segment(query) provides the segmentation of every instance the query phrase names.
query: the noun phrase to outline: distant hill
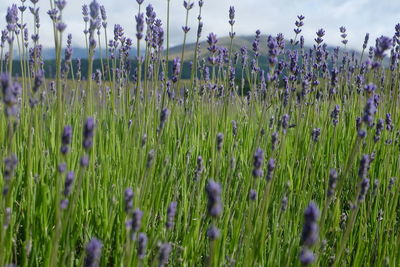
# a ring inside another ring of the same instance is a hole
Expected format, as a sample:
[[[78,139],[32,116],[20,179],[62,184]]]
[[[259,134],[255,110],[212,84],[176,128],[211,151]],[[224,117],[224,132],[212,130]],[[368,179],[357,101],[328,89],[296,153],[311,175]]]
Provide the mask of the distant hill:
[[[86,48],[77,47],[73,47],[73,58],[76,59],[76,58],[87,59],[88,57],[88,52]],[[51,60],[55,59],[55,49],[53,48],[44,48],[42,52],[43,58],[46,60]],[[94,57],[98,59],[99,57],[100,59],[100,50],[96,49]],[[136,55],[137,51],[136,49],[131,49],[130,54],[132,56]],[[105,58],[106,56],[106,49],[102,49],[101,52],[102,57]],[[63,54],[64,56],[64,52],[63,50]]]
[[[234,39],[232,48],[234,52],[239,51],[241,47],[247,47],[250,56],[252,53],[252,45],[254,40],[254,36],[236,36]],[[195,43],[191,43],[186,45],[185,49],[185,53],[184,60],[192,60],[194,56]],[[267,37],[262,34],[260,44],[260,55],[262,58],[267,56],[267,43],[266,45]],[[170,48],[170,59],[177,57],[181,57],[182,45],[181,45]],[[218,40],[217,45],[229,48],[231,42],[229,37],[223,37]],[[201,57],[208,56],[208,52],[207,49],[208,45],[206,41],[202,41],[200,44]],[[346,50],[350,53],[355,52],[356,58],[359,58],[361,54],[359,51],[353,50]],[[335,47],[336,46],[330,46],[328,45],[327,50],[332,53]],[[291,44],[286,40],[286,48],[289,49],[291,48]],[[313,47],[305,44],[305,50],[307,51]],[[343,47],[340,47],[340,58],[343,54]]]
[[[55,73],[55,50],[50,48],[45,48],[42,52],[45,63],[45,72],[47,77],[54,77]],[[236,36],[232,47],[234,52],[239,51],[241,47],[246,47],[250,57],[253,55],[252,46],[254,40],[254,36]],[[193,60],[195,48],[195,43],[188,43],[185,48],[185,61],[182,70],[182,74],[183,78],[190,78],[190,66],[189,62]],[[267,43],[266,45],[267,36],[263,35],[260,42],[260,49],[259,66],[266,71],[268,68],[268,60]],[[73,48],[73,59],[82,58],[82,76],[86,78],[87,66],[87,50],[84,48]],[[169,65],[172,66],[172,62],[175,57],[181,57],[182,45],[181,45],[170,48]],[[209,56],[207,48],[209,46],[205,40],[200,43],[200,58],[204,58]],[[218,39],[217,45],[229,48],[230,44],[230,37],[224,37]],[[100,53],[98,49],[96,51],[94,65],[94,70],[101,69],[100,58]],[[138,50],[132,49],[130,53],[130,58],[132,69],[136,66],[135,56]],[[13,71],[16,75],[20,75],[20,65],[18,62],[18,57],[16,57],[13,67]],[[357,59],[360,59],[360,51],[354,51]],[[333,53],[334,46],[328,46],[327,50]],[[286,45],[287,50],[291,48],[291,45],[287,40]],[[102,49],[102,57],[105,58],[106,54],[106,50]],[[343,57],[343,48],[341,47],[339,58]],[[305,50],[307,51],[313,47],[310,46],[305,46]],[[236,74],[240,75],[242,69],[238,69]],[[354,50],[346,50],[351,54]],[[385,61],[385,65],[387,65],[387,58]],[[171,66],[169,70],[171,73]],[[76,63],[74,60],[74,66]]]
[[[249,50],[249,54],[251,54],[252,44],[254,40],[254,36],[235,36],[233,44],[233,51],[238,51],[241,47],[245,47]],[[73,50],[73,58],[77,58],[86,59],[88,55],[86,48],[74,47]],[[185,61],[192,60],[194,55],[195,43],[186,44],[185,51]],[[182,45],[178,45],[170,48],[170,60],[176,57],[181,57]],[[50,60],[55,59],[55,52],[53,48],[45,48],[42,53],[45,60]],[[266,37],[267,36],[263,35],[261,37],[260,50],[261,56],[267,56]],[[230,46],[230,37],[223,37],[218,39],[217,45],[222,46],[229,48]],[[207,49],[208,45],[206,41],[200,42],[201,55],[207,55]],[[130,52],[130,57],[134,58],[137,52],[136,48],[132,48]],[[99,49],[96,49],[95,58],[99,59],[100,55]],[[102,57],[104,58],[106,54],[106,50],[102,48]],[[328,46],[328,51],[333,51],[334,46]],[[286,44],[286,48],[290,48],[291,46],[287,40]],[[306,51],[307,50],[313,47],[310,46],[305,46]],[[360,51],[355,51],[356,55],[360,55]],[[348,50],[350,53],[354,50]],[[17,56],[17,53],[14,54]],[[341,50],[343,49],[341,46]]]

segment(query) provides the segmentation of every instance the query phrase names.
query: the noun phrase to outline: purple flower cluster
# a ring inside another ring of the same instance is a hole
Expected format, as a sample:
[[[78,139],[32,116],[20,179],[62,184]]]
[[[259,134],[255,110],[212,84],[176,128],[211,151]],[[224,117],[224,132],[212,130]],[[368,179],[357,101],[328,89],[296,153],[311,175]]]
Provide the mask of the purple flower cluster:
[[[303,265],[308,265],[313,262],[315,258],[313,253],[310,249],[316,244],[319,235],[319,231],[317,222],[319,215],[319,210],[314,202],[310,202],[304,213],[304,223],[300,243],[303,247],[300,256],[300,260]]]
[[[20,84],[16,82],[11,82],[11,81],[8,74],[4,73],[0,75],[0,83],[2,88],[4,108],[5,115],[8,117],[17,117],[19,114],[19,106],[20,100],[19,100],[21,92],[22,89]]]
[[[177,209],[177,202],[171,202],[169,206],[168,205],[167,213],[167,217],[166,228],[170,230],[173,228],[174,224],[174,219],[176,215]]]
[[[217,217],[221,215],[223,210],[221,199],[221,185],[216,182],[212,180],[209,180],[206,186],[206,191],[208,199],[208,207],[207,205],[208,210],[208,214],[212,217]]]
[[[83,148],[87,151],[89,151],[91,148],[93,144],[94,131],[95,127],[95,122],[94,118],[90,117],[86,119],[86,121],[83,128]]]
[[[99,266],[100,262],[101,255],[102,251],[103,244],[96,238],[92,238],[86,246],[86,257],[84,261],[84,266],[87,267],[95,267]]]
[[[72,127],[70,126],[65,126],[62,135],[61,139],[62,141],[61,152],[64,156],[65,155],[69,152],[70,148],[69,146],[70,146],[72,139]]]
[[[262,149],[261,148],[257,148],[255,153],[254,154],[253,167],[252,176],[256,178],[261,177],[263,176],[263,172],[262,167],[264,159],[264,153]]]

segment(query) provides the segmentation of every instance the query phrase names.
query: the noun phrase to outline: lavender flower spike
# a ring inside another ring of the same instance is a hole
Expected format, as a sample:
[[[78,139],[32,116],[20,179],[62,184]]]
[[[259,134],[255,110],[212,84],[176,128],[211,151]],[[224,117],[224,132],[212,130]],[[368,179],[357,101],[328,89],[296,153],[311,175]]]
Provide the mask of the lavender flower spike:
[[[217,136],[217,148],[218,152],[220,152],[222,148],[224,136],[222,133],[218,133]]]
[[[318,227],[317,222],[319,215],[319,210],[315,203],[314,202],[310,202],[304,213],[304,223],[301,238],[300,244],[307,247],[312,247],[316,242],[318,238]]]
[[[83,146],[85,150],[89,150],[92,146],[93,144],[93,140],[95,124],[94,118],[90,117],[86,120],[86,121],[84,125],[83,134]]]
[[[334,189],[335,191],[338,176],[337,171],[335,169],[331,169],[330,171],[329,180],[329,185],[327,195],[328,193],[328,197],[331,197],[334,193]]]
[[[127,188],[124,193],[124,194],[125,212],[128,213],[133,209],[133,201],[134,193],[132,189],[131,188]]]
[[[232,27],[233,26],[235,22],[234,18],[235,20],[235,10],[234,6],[230,6],[229,11],[229,23]]]
[[[302,265],[309,265],[315,261],[315,257],[313,252],[308,249],[302,249],[301,253],[300,254],[300,261]]]
[[[207,235],[210,240],[213,241],[219,238],[220,234],[220,230],[216,227],[214,226],[210,226],[207,231]]]
[[[208,198],[208,211],[209,215],[213,217],[217,217],[221,215],[223,209],[221,201],[221,186],[213,180],[209,180],[209,181],[206,187],[206,191]]]
[[[368,173],[370,162],[370,156],[367,154],[366,154],[362,156],[360,163],[358,174],[361,179],[365,179],[368,175]]]
[[[164,125],[169,115],[169,113],[170,113],[168,108],[164,108],[164,110],[163,108],[160,114],[160,123],[158,129],[158,131],[161,131],[164,127]]]
[[[167,210],[167,217],[166,228],[168,229],[172,229],[174,225],[174,219],[176,215],[177,206],[177,202],[171,202]]]
[[[253,177],[257,178],[263,176],[263,172],[262,167],[264,159],[264,153],[262,149],[258,148],[257,149],[254,155],[254,160],[253,165],[254,167],[252,172],[253,176]]]
[[[164,266],[168,264],[170,254],[172,250],[170,243],[165,243],[161,245],[159,255],[159,267]]]
[[[358,201],[361,202],[365,200],[365,197],[369,188],[369,182],[370,182],[368,178],[364,178],[361,183],[360,186],[360,193],[358,197]]]
[[[275,160],[272,158],[270,158],[268,162],[267,171],[266,179],[267,181],[271,181],[272,179],[273,174],[275,167]]]
[[[139,259],[143,259],[145,257],[147,244],[148,240],[147,235],[144,233],[140,233],[138,236],[138,255]]]
[[[69,152],[69,145],[71,144],[72,134],[72,127],[70,126],[65,126],[62,135],[62,140],[61,153],[65,155],[66,154]]]
[[[84,266],[87,267],[95,267],[99,266],[100,258],[101,258],[102,244],[98,239],[94,238],[92,238],[86,247],[86,257],[84,262]]]

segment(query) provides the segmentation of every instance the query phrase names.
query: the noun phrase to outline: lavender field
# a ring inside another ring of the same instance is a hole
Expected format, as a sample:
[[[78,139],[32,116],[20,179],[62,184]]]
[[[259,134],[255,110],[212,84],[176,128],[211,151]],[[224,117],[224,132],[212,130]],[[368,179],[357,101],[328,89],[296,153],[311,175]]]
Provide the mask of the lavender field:
[[[240,46],[234,30],[237,25],[235,7],[220,12],[226,15],[226,38],[203,30],[202,12],[205,5],[213,5],[212,1],[183,1],[180,12],[185,12],[186,24],[181,28],[182,44],[178,49],[170,44],[173,15],[170,0],[164,0],[167,17],[159,17],[149,0],[136,0],[131,22],[136,35],[128,36],[116,20],[108,22],[106,8],[95,0],[82,7],[81,29],[70,28],[63,11],[74,1],[50,0],[51,9],[39,13],[42,0],[17,1],[5,11],[6,28],[1,31],[0,50],[0,153],[1,161],[0,236],[0,266],[381,266],[400,266],[400,107],[400,24],[386,26],[393,30],[393,36],[381,36],[374,41],[367,32],[362,48],[355,50],[348,48],[347,29],[343,26],[336,31],[340,46],[327,46],[325,29],[315,29],[315,37],[307,42],[302,34],[308,19],[301,15],[293,18],[293,36],[271,35],[255,29],[249,46]],[[40,31],[54,33],[54,61],[44,59]],[[71,38],[84,38],[86,59],[75,57]],[[188,40],[188,34],[195,32],[197,38],[193,45]],[[52,21],[52,28],[41,28],[41,21]],[[197,28],[189,27],[188,21],[197,21]]]

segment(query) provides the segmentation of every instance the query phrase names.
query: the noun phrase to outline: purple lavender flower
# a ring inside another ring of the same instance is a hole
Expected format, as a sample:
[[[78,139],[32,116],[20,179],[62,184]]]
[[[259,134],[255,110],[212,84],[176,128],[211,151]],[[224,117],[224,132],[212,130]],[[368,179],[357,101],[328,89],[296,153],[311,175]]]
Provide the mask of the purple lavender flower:
[[[7,8],[6,19],[6,21],[8,25],[7,27],[9,31],[10,31],[14,30],[15,26],[15,25],[18,21],[18,8],[16,4],[11,5],[13,6]]]
[[[213,217],[217,217],[221,215],[223,209],[221,201],[221,185],[212,180],[209,180],[206,186],[206,191],[208,198],[208,214]]]
[[[198,156],[197,161],[197,165],[195,173],[195,181],[198,181],[204,169],[203,160],[204,159],[200,156]]]
[[[220,230],[216,227],[213,225],[209,227],[207,231],[207,237],[212,241],[213,241],[219,238],[220,234]]]
[[[360,130],[359,129],[357,133],[358,135],[361,139],[365,138],[367,133],[366,132],[365,130],[361,129]]]
[[[264,159],[264,153],[262,149],[261,148],[257,148],[254,154],[253,169],[252,173],[254,178],[257,178],[263,176],[263,172],[262,167]]]
[[[85,150],[89,150],[92,146],[93,144],[93,140],[95,124],[94,118],[90,117],[88,117],[84,125],[83,132],[83,146]]]
[[[266,179],[267,181],[268,182],[272,180],[273,173],[276,166],[275,164],[275,160],[272,158],[270,158],[268,162],[267,169]]]
[[[304,22],[303,21],[305,17],[301,15],[297,16],[297,17],[299,20],[295,22],[295,26],[298,27],[294,29],[294,31],[296,35],[300,34],[302,30],[301,29],[302,26],[304,26]]]
[[[55,1],[55,4],[57,8],[61,11],[64,9],[67,3],[66,0],[57,0],[59,1]]]
[[[89,6],[90,13],[90,17],[94,20],[95,20],[99,17],[100,13],[99,14],[100,8],[100,7],[97,1],[95,0],[93,0]]]
[[[132,189],[131,188],[127,188],[124,193],[125,213],[130,213],[132,211],[133,207],[133,201],[134,193]]]
[[[304,36],[300,36],[300,48],[303,49],[304,45]]]
[[[87,267],[95,267],[99,266],[100,258],[101,258],[102,246],[103,246],[101,242],[97,239],[96,238],[92,238],[86,246],[86,257],[84,262],[84,266]]]
[[[394,127],[393,127],[391,115],[392,114],[388,113],[386,115],[385,121],[386,125],[386,129],[389,131],[392,131]]]
[[[185,0],[184,1],[184,3],[183,4],[185,9],[187,10],[191,10],[193,8],[194,4],[195,3],[190,3],[190,4]]]
[[[366,33],[364,40],[363,47],[363,49],[366,49],[368,44],[369,38],[369,33]]]
[[[207,42],[209,46],[208,48],[208,52],[209,51],[213,54],[217,51],[217,47],[216,45],[218,41],[217,38],[216,34],[212,33],[210,33],[207,38]]]
[[[169,243],[163,243],[160,248],[159,255],[159,265],[160,267],[164,266],[168,264],[170,254],[172,250],[171,244]]]
[[[335,169],[331,169],[330,171],[328,187],[328,191],[327,193],[328,197],[329,197],[333,196],[336,186],[338,175],[336,170]]]
[[[160,114],[160,123],[158,129],[158,131],[161,131],[164,127],[164,125],[168,117],[170,112],[168,108],[163,108]]]
[[[56,29],[60,32],[62,32],[66,29],[67,25],[66,24],[62,22],[58,22],[56,25]]]
[[[217,151],[220,152],[222,148],[224,136],[222,133],[218,133],[217,136],[216,141]]]
[[[81,157],[80,161],[80,165],[83,167],[88,167],[89,165],[89,157],[86,155],[85,155]]]
[[[348,40],[346,39],[347,35],[346,32],[346,28],[343,26],[342,25],[339,29],[341,34],[340,37],[341,35],[342,40],[341,42],[345,45],[347,44]]]
[[[186,26],[182,26],[182,29],[185,34],[189,32],[190,31],[190,27]]]
[[[5,110],[5,114],[8,118],[10,116],[17,117],[17,116],[19,112],[19,105],[18,105],[21,92],[22,88],[20,84],[16,82],[11,82],[9,78],[9,75],[4,73],[0,75],[0,83],[2,87],[3,97],[3,101]]]
[[[374,97],[372,97],[368,99],[366,105],[364,109],[363,121],[369,126],[371,127],[373,122],[373,116],[375,115],[376,111],[376,107],[374,99]]]
[[[385,56],[385,52],[392,47],[392,39],[388,37],[384,36],[382,36],[376,39],[376,46],[374,52],[376,58],[381,59]]]
[[[10,181],[13,176],[16,169],[18,163],[18,159],[16,155],[14,154],[11,155],[11,156],[4,159],[4,164],[5,166],[3,172],[3,176],[5,181]]]
[[[301,250],[300,256],[299,258],[302,265],[308,265],[312,264],[315,260],[315,257],[313,252],[306,248],[305,248]]]
[[[177,202],[171,202],[169,206],[168,205],[167,213],[167,217],[166,228],[170,230],[171,229],[173,228],[174,224],[174,219],[176,215],[177,207]]]
[[[368,178],[363,178],[363,179],[360,185],[360,192],[358,197],[358,201],[361,202],[365,200],[365,197],[369,188],[369,182],[370,182]]]
[[[61,163],[57,166],[59,167],[57,168],[59,173],[61,174],[65,172],[67,167],[66,163]]]
[[[383,119],[379,119],[377,124],[376,125],[376,130],[374,138],[374,141],[375,143],[379,141],[381,137],[381,132],[383,131],[384,127],[384,121]]]
[[[36,93],[42,85],[44,81],[44,72],[41,70],[40,70],[36,73],[35,77],[33,87],[32,89],[34,93]]]
[[[252,189],[251,189],[249,193],[249,200],[254,201],[257,199],[257,194],[256,190]]]
[[[61,139],[62,139],[61,153],[65,155],[69,152],[69,145],[71,144],[72,136],[72,127],[70,126],[65,126],[63,131]]]
[[[139,209],[137,209],[133,212],[131,224],[131,228],[132,232],[136,233],[137,232],[140,230],[142,217],[143,217],[143,212]]]
[[[318,46],[323,42],[322,36],[323,38],[325,34],[325,30],[324,29],[320,29],[315,33],[317,34],[317,38],[315,39],[314,39]]]
[[[273,132],[271,136],[271,142],[272,150],[274,151],[276,148],[278,141],[278,134],[277,132]]]
[[[173,83],[175,83],[179,80],[181,69],[181,62],[179,57],[176,57],[173,61],[173,75],[172,79],[171,79]]]
[[[148,240],[147,235],[144,233],[139,233],[138,238],[138,255],[139,259],[144,259],[146,253],[146,249]]]
[[[279,48],[277,40],[271,36],[269,36],[267,41],[268,51],[269,58],[268,58],[270,66],[274,66],[277,62],[278,61],[277,57],[279,53],[278,50]]]
[[[49,10],[48,11],[47,13],[53,22],[57,22],[58,16],[58,11],[59,13],[58,9],[54,8]]]
[[[74,171],[73,173],[72,171],[67,173],[65,181],[64,189],[63,193],[65,197],[67,197],[71,194],[73,183],[75,178]]]
[[[315,203],[314,202],[310,202],[304,213],[304,223],[301,238],[300,244],[304,246],[309,248],[313,246],[316,242],[318,239],[318,226],[317,222],[319,215],[319,210]]]
[[[260,36],[261,32],[262,31],[258,30],[256,32],[255,38],[252,45],[252,48],[255,54],[256,59],[259,55],[260,46],[259,48],[260,41]]]
[[[136,36],[138,40],[141,40],[143,38],[144,24],[144,15],[143,13],[139,13],[139,14],[135,16],[136,24]]]
[[[340,111],[340,107],[339,105],[335,105],[334,109],[331,113],[331,115],[333,126],[336,126],[338,123],[339,115]]]
[[[314,128],[311,135],[312,135],[312,139],[314,142],[318,142],[321,131],[321,129],[319,128]]]
[[[107,15],[105,7],[102,5],[101,4],[100,9],[101,17],[103,21],[106,21],[107,19]]]
[[[233,120],[231,121],[232,127],[232,134],[235,138],[237,135],[237,124],[235,120]]]
[[[229,11],[229,23],[232,27],[235,23],[235,10],[234,6],[230,6]]]
[[[372,83],[368,83],[370,84],[365,85],[364,90],[366,92],[369,94],[370,94],[374,93],[377,87]]]
[[[283,130],[284,135],[285,134],[289,126],[289,118],[290,118],[288,114],[284,114],[282,117],[281,121],[281,125]]]
[[[203,22],[199,22],[197,32],[197,37],[200,38],[202,33],[203,27]]]
[[[89,20],[89,10],[87,5],[85,3],[82,7],[82,13],[84,22],[88,22]]]
[[[361,159],[359,169],[358,174],[361,180],[365,178],[368,176],[368,172],[370,165],[370,156],[368,154],[364,154]]]

